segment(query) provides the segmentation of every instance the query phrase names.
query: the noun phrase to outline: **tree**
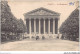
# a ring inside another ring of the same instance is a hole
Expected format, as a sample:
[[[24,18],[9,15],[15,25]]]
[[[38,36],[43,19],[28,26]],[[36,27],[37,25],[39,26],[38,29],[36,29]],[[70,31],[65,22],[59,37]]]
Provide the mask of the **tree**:
[[[18,37],[20,36],[16,34],[20,33],[24,33],[26,29],[26,27],[22,19],[20,19],[20,20],[15,17],[12,13],[7,1],[1,1],[1,33],[4,32],[5,32],[5,35],[1,35],[2,40],[1,38],[2,41],[4,37],[6,39],[4,40],[13,38],[14,39],[13,37]],[[12,33],[12,36],[9,35]],[[16,36],[13,35],[14,33],[15,35]]]
[[[26,27],[22,19],[19,19],[17,23],[17,31],[18,33],[22,33],[26,32]]]
[[[1,31],[8,31],[6,32],[10,31],[9,32],[13,31],[13,30],[15,26],[13,26],[17,23],[15,22],[16,20],[16,19],[12,13],[10,8],[8,4],[7,5],[7,1],[1,1]]]
[[[71,14],[65,21],[66,22],[63,22],[59,30],[61,34],[62,32],[63,35],[64,36],[68,39],[75,40],[77,39],[75,38],[79,38],[79,10],[77,9],[75,9]],[[65,34],[66,34],[66,35],[65,36]]]

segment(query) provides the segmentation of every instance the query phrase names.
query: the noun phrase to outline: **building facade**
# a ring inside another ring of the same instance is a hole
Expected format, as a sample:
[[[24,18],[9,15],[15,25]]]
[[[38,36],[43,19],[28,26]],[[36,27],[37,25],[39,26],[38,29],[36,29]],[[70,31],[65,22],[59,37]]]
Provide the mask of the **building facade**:
[[[31,37],[34,36],[34,37],[37,36],[42,37],[43,36],[47,37],[52,36],[53,37],[58,34],[58,29],[60,17],[60,13],[55,12],[47,9],[45,8],[41,8],[43,7],[36,9],[24,14],[25,19],[26,21],[27,31],[27,35]]]

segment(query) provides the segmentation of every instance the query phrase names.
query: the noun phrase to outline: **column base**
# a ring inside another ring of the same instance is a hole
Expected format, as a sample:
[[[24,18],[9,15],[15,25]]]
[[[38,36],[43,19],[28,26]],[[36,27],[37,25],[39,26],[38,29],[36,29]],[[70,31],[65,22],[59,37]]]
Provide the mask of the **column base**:
[[[27,38],[29,35],[30,39],[35,38],[36,38],[38,35],[41,40],[43,36],[47,39],[50,38],[52,39],[53,37],[53,39],[59,37],[58,34],[27,34],[26,36]]]

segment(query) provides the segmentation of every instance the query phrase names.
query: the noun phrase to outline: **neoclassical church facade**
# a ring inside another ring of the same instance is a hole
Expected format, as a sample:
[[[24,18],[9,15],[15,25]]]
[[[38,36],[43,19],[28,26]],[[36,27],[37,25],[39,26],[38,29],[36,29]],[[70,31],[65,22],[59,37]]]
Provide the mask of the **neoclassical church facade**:
[[[36,9],[24,14],[25,20],[26,20],[27,32],[27,36],[33,37],[31,36],[36,36],[43,37],[41,36],[49,37],[50,36],[55,37],[58,33],[59,32],[58,29],[60,18],[60,13],[55,12],[42,7],[37,9]]]

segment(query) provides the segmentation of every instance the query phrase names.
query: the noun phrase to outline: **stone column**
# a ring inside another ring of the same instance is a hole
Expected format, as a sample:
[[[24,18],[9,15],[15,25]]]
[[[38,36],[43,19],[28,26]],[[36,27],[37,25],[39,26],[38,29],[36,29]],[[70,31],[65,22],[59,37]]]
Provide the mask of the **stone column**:
[[[59,31],[60,23],[60,17],[58,20],[58,33],[59,35]]]
[[[31,36],[31,19],[29,19],[29,33]]]
[[[45,18],[44,20],[44,35],[45,33]]]
[[[41,32],[41,28],[40,30],[41,27],[41,23],[39,18],[39,35]]]
[[[36,35],[36,19],[34,19],[34,32]]]
[[[48,32],[50,35],[50,19],[48,19]]]
[[[53,34],[55,34],[55,19],[53,19]]]

